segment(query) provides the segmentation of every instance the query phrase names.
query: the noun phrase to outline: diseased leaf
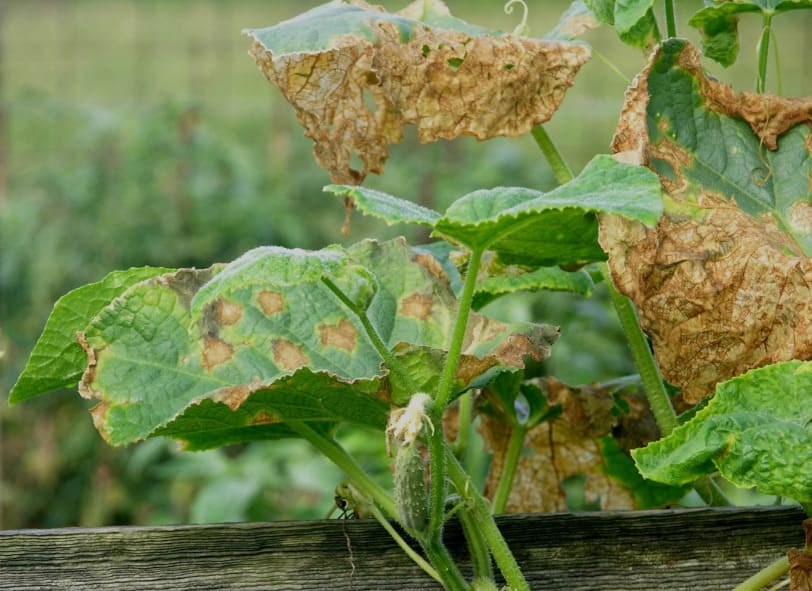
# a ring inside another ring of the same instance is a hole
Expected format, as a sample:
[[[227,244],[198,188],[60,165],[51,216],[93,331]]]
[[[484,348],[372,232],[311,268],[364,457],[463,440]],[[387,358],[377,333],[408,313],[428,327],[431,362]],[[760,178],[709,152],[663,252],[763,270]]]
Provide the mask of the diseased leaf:
[[[285,421],[324,423],[348,422],[384,429],[392,392],[400,392],[404,385],[390,382],[385,364],[358,314],[362,314],[388,348],[402,352],[402,344],[436,351],[441,358],[452,330],[457,304],[441,265],[431,256],[411,250],[401,239],[383,243],[366,241],[347,249],[332,247],[316,252],[270,248],[254,249],[230,264],[210,270],[180,270],[133,285],[96,316],[81,337],[89,360],[79,388],[82,395],[100,401],[92,411],[97,428],[111,444],[124,444],[154,435],[170,435],[197,449],[229,443],[291,435]],[[545,358],[558,333],[556,328],[537,325],[508,325],[474,315],[464,345],[465,356],[458,375],[460,389],[497,365],[522,366],[524,357]]]
[[[277,86],[294,108],[307,136],[312,138],[317,162],[329,171],[335,183],[358,184],[371,172],[381,174],[390,144],[401,141],[405,124],[415,125],[422,143],[468,135],[483,139],[498,136],[519,136],[551,118],[581,65],[590,57],[589,48],[583,44],[494,34],[453,17],[441,0],[418,0],[395,15],[358,0],[348,4],[336,0],[272,27],[245,31],[255,40],[251,52],[266,78]],[[349,164],[354,153],[363,162],[363,170],[353,170]]]
[[[760,493],[790,497],[802,503],[812,502],[812,406],[809,395],[812,390],[812,362],[790,361],[754,370],[718,385],[714,398],[688,422],[676,428],[668,437],[631,452],[640,471],[647,478],[668,484],[679,485],[691,482],[718,469],[723,477],[740,487],[757,487]]]
[[[732,65],[736,59],[739,51],[738,30],[738,15],[751,12],[774,15],[793,10],[812,8],[812,3],[808,0],[734,0],[714,3],[703,8],[693,14],[689,20],[689,24],[700,30],[702,34],[702,47],[703,55],[715,60],[725,67]]]
[[[24,369],[9,395],[9,403],[14,404],[59,388],[75,387],[81,377],[87,359],[77,340],[77,333],[85,328],[93,317],[114,298],[134,284],[154,276],[171,271],[164,268],[143,267],[110,273],[99,282],[86,285],[69,292],[57,301],[41,335],[38,340]]]
[[[432,228],[441,217],[440,213],[407,200],[398,198],[373,189],[344,185],[327,185],[323,190],[352,200],[353,206],[363,213],[384,220],[389,226],[402,223],[426,226]]]
[[[521,392],[528,402],[534,399],[533,388],[546,405],[537,409],[532,402],[526,412],[537,417],[537,423],[526,433],[525,446],[533,451],[520,457],[507,505],[508,512],[567,511],[567,498],[561,484],[576,476],[584,476],[585,501],[603,510],[640,508],[653,499],[643,493],[637,480],[627,489],[629,482],[617,477],[617,458],[605,459],[601,439],[613,433],[623,445],[652,441],[659,435],[644,398],[631,391],[620,392],[613,386],[602,387],[598,385],[572,388],[552,378],[545,378],[533,384],[523,384]],[[518,377],[502,374],[494,384],[485,388],[478,404],[481,419],[480,431],[493,456],[486,486],[486,494],[492,497],[502,472],[512,427],[518,421],[519,411],[509,381]],[[618,405],[619,398],[628,412],[622,411]]]
[[[711,394],[715,385],[752,368],[790,359],[808,359],[812,353],[812,192],[812,99],[784,99],[774,96],[735,92],[729,87],[704,76],[696,49],[680,39],[664,42],[627,93],[626,104],[615,135],[613,149],[636,154],[658,173],[668,196],[663,217],[654,231],[612,215],[602,218],[601,239],[617,287],[636,303],[642,326],[650,336],[665,379],[682,389],[685,400],[694,403]]]

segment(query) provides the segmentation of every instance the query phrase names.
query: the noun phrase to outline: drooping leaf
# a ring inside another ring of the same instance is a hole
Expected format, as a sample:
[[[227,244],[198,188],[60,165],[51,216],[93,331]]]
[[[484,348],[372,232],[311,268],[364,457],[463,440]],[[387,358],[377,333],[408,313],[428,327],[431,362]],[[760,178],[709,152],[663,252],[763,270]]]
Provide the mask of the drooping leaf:
[[[553,511],[567,510],[567,496],[561,484],[575,477],[582,478],[585,501],[604,510],[640,508],[651,499],[640,490],[640,483],[617,478],[617,458],[606,459],[602,452],[602,439],[612,433],[621,441],[620,450],[628,443],[635,445],[653,440],[659,435],[645,400],[633,391],[618,391],[614,385],[570,387],[551,377],[522,384],[519,398],[515,383],[520,374],[503,374],[484,389],[479,401],[480,431],[493,456],[486,486],[486,494],[493,495],[503,469],[512,430],[525,413],[530,426],[525,437],[525,446],[533,451],[520,457],[507,505],[508,512]],[[623,401],[625,410],[619,410],[618,399]]]
[[[290,435],[289,420],[325,424],[349,422],[383,429],[391,392],[402,390],[405,385],[389,383],[388,369],[365,327],[365,319],[389,350],[404,344],[443,351],[453,327],[457,303],[440,264],[428,255],[414,252],[401,239],[384,243],[366,241],[347,249],[332,247],[316,252],[270,248],[259,248],[214,271],[182,270],[133,285],[95,317],[82,335],[89,362],[79,387],[83,395],[100,401],[92,411],[97,427],[111,444],[124,444],[154,435],[170,435],[197,449],[229,443]],[[508,325],[474,315],[462,351],[472,362],[461,365],[460,388],[497,364],[521,366],[524,356],[544,358],[558,330],[537,325]]]
[[[717,470],[729,481],[741,487],[757,487],[760,493],[790,497],[804,503],[812,502],[812,420],[812,362],[790,361],[757,369],[720,384],[713,399],[688,422],[677,427],[668,437],[631,452],[640,471],[647,478],[674,485],[686,484]]]
[[[330,185],[329,190],[335,194],[353,199],[359,196],[358,206],[361,211],[380,217],[391,223],[413,223],[434,228],[434,234],[443,236],[470,248],[495,250],[504,264],[518,263],[527,266],[578,265],[602,260],[606,257],[597,242],[597,213],[609,213],[634,219],[653,226],[661,214],[660,186],[655,175],[643,167],[623,163],[603,154],[593,159],[575,179],[547,193],[520,187],[502,187],[475,191],[456,200],[438,220],[431,210],[422,211],[415,205],[364,187]]]
[[[685,400],[694,403],[711,394],[716,384],[755,367],[791,359],[808,359],[812,353],[812,182],[812,98],[788,99],[738,92],[705,76],[697,49],[681,40],[668,40],[659,48],[627,94],[627,101],[615,135],[613,150],[634,153],[658,173],[668,195],[663,218],[653,231],[615,216],[602,218],[601,243],[606,251],[616,285],[637,304],[642,326],[650,336],[665,379],[682,389]]]
[[[25,367],[9,395],[9,404],[14,404],[59,388],[75,387],[81,376],[87,359],[77,340],[77,333],[85,328],[93,317],[114,298],[136,283],[171,270],[163,268],[144,267],[112,272],[99,282],[83,286],[64,295],[57,301],[42,333],[37,342]]]
[[[278,87],[295,109],[307,136],[313,138],[315,157],[337,183],[359,184],[369,172],[380,173],[388,156],[388,145],[401,141],[405,124],[416,125],[421,143],[469,135],[482,139],[497,136],[519,136],[551,118],[578,69],[589,57],[589,48],[583,44],[494,34],[453,17],[441,0],[418,0],[395,15],[358,0],[348,3],[336,0],[272,27],[245,31],[255,40],[251,52],[266,78]],[[362,171],[353,170],[349,164],[354,153],[363,163]]]
[[[544,36],[544,39],[551,40],[559,40],[570,41],[575,39],[587,31],[597,28],[600,24],[598,20],[591,10],[587,7],[583,0],[575,0],[570,6],[562,15],[556,26]]]
[[[585,4],[602,23],[614,26],[621,40],[630,45],[646,49],[650,48],[660,41],[660,34],[652,8],[654,0],[585,0]]]
[[[737,28],[739,15],[747,13],[759,13],[763,15],[775,15],[792,10],[812,8],[812,3],[808,0],[732,0],[708,5],[693,14],[689,20],[689,24],[699,29],[702,34],[702,45],[703,55],[715,60],[725,67],[732,65],[736,60],[739,49],[738,32]]]

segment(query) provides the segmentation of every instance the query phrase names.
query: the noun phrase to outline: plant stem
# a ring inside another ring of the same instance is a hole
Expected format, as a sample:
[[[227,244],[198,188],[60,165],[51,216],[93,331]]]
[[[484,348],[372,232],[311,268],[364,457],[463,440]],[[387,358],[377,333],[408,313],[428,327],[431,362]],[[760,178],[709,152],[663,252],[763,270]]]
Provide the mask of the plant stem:
[[[361,323],[373,346],[381,357],[395,379],[399,380],[404,387],[413,394],[417,391],[417,387],[408,372],[404,370],[399,362],[379,336],[375,328],[367,316],[364,310],[360,309],[332,280],[327,277],[322,277],[322,281],[338,298],[343,303],[354,313]]]
[[[332,437],[326,437],[304,422],[292,421],[286,424],[300,436],[305,439],[348,475],[353,485],[367,497],[373,500],[389,518],[398,519],[398,513],[393,498],[383,490]]]
[[[431,577],[441,584],[443,582],[440,576],[434,568],[408,544],[398,532],[385,517],[377,506],[373,504],[369,508],[373,516],[379,523],[384,528],[407,555]]]
[[[512,429],[507,450],[497,488],[494,494],[492,510],[494,514],[500,514],[504,512],[512,486],[518,461],[524,446],[524,441],[526,433],[526,428],[522,425],[515,425]]]
[[[494,559],[511,591],[529,591],[529,587],[514,557],[496,524],[487,501],[471,484],[470,478],[450,449],[446,447],[446,455],[448,459],[448,474],[459,494],[470,503],[471,514],[490,549]]]
[[[777,560],[735,587],[734,591],[758,591],[771,582],[789,572],[789,562],[786,556]]]
[[[473,394],[469,391],[462,394],[459,399],[458,418],[458,432],[454,447],[455,454],[463,461],[466,453],[470,438],[471,425],[473,408]]]
[[[475,579],[484,579],[493,580],[494,576],[492,562],[488,547],[479,529],[479,524],[469,508],[464,507],[459,514],[459,519],[467,542],[469,553],[471,557]]]
[[[591,52],[597,57],[614,73],[624,82],[627,86],[631,84],[631,80],[612,62],[602,53],[593,47]]]
[[[426,540],[422,542],[422,547],[432,565],[436,568],[439,575],[445,591],[470,591],[470,587],[467,583],[441,540]]]
[[[676,21],[675,0],[665,0],[665,14],[667,37],[670,38],[674,38],[677,36],[676,29]]]
[[[601,269],[612,301],[626,336],[636,365],[640,374],[648,401],[662,435],[667,436],[678,424],[673,407],[660,375],[659,370],[648,343],[639,325],[637,315],[631,301],[614,287],[607,264],[603,262]]]
[[[561,155],[559,151],[546,131],[541,125],[537,125],[531,131],[532,136],[543,153],[552,170],[554,176],[559,184],[565,184],[574,178],[574,174]]]
[[[758,46],[758,76],[756,84],[756,93],[765,93],[769,46],[771,30],[771,24],[772,14],[765,12],[763,20],[763,25],[761,37]]]

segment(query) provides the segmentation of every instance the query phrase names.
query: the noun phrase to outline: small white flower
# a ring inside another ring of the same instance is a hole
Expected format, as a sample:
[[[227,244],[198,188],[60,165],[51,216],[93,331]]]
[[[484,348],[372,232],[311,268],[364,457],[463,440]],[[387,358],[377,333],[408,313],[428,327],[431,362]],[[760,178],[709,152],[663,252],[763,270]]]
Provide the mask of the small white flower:
[[[400,446],[412,445],[426,425],[431,433],[434,434],[434,427],[427,413],[427,408],[432,402],[431,396],[426,393],[418,392],[413,395],[405,408],[394,409],[391,413],[386,431],[387,437],[387,451],[389,451],[389,444],[390,438]]]

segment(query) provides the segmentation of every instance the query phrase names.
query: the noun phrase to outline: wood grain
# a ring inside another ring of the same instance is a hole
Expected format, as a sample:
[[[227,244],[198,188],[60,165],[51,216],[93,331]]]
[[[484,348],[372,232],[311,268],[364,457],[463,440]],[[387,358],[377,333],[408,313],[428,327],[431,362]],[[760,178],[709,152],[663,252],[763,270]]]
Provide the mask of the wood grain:
[[[258,523],[192,526],[0,531],[0,589],[5,590],[195,590],[434,590],[440,587],[412,564],[375,521],[334,521]],[[524,570],[532,589],[589,591],[636,590],[728,589],[782,555],[787,549],[804,545],[801,508],[772,507],[762,508],[674,510],[638,512],[510,515],[498,518],[499,525]],[[448,526],[446,540],[460,560],[467,558],[458,527]]]

